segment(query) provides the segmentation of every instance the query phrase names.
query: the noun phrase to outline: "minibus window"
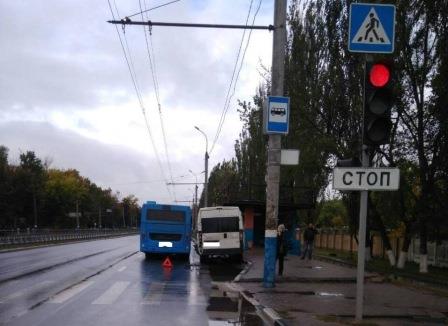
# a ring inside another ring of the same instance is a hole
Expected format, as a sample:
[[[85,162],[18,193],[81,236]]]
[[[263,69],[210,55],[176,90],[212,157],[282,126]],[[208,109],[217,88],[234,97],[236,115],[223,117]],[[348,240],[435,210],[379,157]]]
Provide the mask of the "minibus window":
[[[235,232],[239,231],[239,217],[217,217],[215,218],[201,218],[202,230],[203,233],[214,233]]]

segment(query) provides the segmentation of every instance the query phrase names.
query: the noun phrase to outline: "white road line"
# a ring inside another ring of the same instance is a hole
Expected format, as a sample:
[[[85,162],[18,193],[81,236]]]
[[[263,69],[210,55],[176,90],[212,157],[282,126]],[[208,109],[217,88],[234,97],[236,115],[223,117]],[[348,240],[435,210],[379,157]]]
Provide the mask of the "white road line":
[[[130,282],[125,281],[121,281],[113,284],[111,287],[92,303],[93,304],[111,304],[117,300],[117,299],[126,289],[129,286]]]
[[[85,281],[74,286],[56,295],[49,300],[50,303],[63,303],[82,291],[94,283],[93,281]]]
[[[0,303],[2,303],[19,298],[33,291],[46,286],[55,282],[51,281],[44,281],[33,285],[29,287],[15,292],[2,298],[0,298]]]
[[[128,266],[123,266],[118,269],[116,270],[119,272],[120,272],[124,271],[127,267]]]
[[[154,282],[150,284],[149,289],[147,294],[143,300],[142,304],[153,305],[159,305],[161,302],[164,290],[166,284],[165,282],[159,283],[161,282]]]

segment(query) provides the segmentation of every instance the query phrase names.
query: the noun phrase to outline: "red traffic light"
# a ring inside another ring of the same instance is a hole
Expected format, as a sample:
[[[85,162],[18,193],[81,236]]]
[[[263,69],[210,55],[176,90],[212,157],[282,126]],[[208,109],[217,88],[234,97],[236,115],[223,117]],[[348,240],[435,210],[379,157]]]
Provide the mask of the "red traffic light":
[[[388,67],[386,65],[382,64],[374,64],[371,68],[369,74],[369,79],[371,84],[376,87],[382,87],[386,85],[389,82],[390,78],[390,71]]]

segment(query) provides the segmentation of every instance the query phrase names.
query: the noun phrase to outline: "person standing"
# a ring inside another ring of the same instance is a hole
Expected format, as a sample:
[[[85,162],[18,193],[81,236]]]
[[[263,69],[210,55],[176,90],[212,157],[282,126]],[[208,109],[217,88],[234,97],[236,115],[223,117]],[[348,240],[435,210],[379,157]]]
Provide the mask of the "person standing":
[[[303,237],[304,239],[304,248],[303,253],[301,259],[304,260],[306,256],[308,252],[308,259],[312,260],[312,255],[314,243],[315,236],[317,233],[317,231],[312,223],[309,223],[308,227],[305,229]]]
[[[284,257],[286,256],[287,252],[287,245],[285,233],[286,229],[283,223],[278,226],[277,237],[277,258],[279,262],[279,276],[282,276],[284,267]]]

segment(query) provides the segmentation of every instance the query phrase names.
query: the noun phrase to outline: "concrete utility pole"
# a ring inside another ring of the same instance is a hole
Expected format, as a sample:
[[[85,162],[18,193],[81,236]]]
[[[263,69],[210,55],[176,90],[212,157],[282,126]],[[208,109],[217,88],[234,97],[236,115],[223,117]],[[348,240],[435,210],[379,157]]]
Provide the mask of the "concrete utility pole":
[[[196,126],[194,126],[194,128],[204,135],[206,142],[205,159],[204,157],[205,167],[205,172],[204,191],[204,207],[208,207],[208,161],[209,157],[208,152],[208,140],[207,136],[201,129]]]
[[[268,149],[266,181],[267,185],[266,190],[266,211],[265,244],[264,277],[263,283],[264,287],[271,288],[275,286],[275,270],[276,264],[278,211],[279,195],[280,170],[281,150],[281,135],[275,134],[270,134],[268,142]],[[275,0],[274,19],[273,51],[272,66],[272,74],[271,78],[272,82],[271,91],[272,96],[284,96],[284,67],[286,40],[286,22],[287,0]]]
[[[208,207],[208,161],[209,157],[208,152],[207,150],[205,153],[205,174],[204,195],[204,207]]]
[[[190,168],[189,171],[195,178],[195,182],[196,182],[195,186],[195,190],[193,204],[194,209],[193,210],[193,220],[194,228],[196,225],[197,214],[198,206],[198,185],[197,176]]]

